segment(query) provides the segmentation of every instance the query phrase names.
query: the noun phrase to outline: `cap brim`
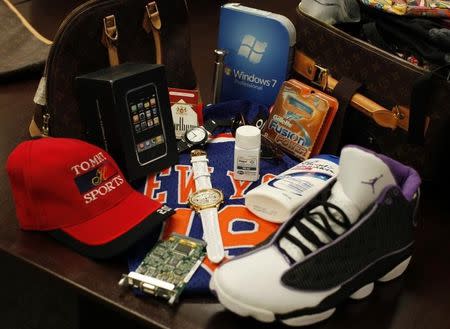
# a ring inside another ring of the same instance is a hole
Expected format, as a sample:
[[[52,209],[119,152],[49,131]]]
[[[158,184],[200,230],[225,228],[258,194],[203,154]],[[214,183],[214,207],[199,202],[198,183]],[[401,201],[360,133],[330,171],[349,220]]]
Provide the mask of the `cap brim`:
[[[84,255],[92,258],[101,259],[110,258],[122,253],[145,236],[161,228],[161,223],[175,212],[171,208],[165,207],[161,209],[161,204],[148,198],[142,194],[134,191],[117,205],[111,208],[100,215],[77,225],[55,230],[49,232],[53,237]]]

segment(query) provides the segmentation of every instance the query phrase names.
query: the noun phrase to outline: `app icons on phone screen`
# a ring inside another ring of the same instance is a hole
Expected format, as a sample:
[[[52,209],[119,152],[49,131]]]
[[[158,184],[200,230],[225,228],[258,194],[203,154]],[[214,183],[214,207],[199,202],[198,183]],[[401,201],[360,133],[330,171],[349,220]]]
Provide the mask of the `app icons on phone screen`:
[[[142,152],[147,150],[157,145],[164,143],[164,137],[163,135],[159,135],[157,136],[142,142],[136,144],[138,152]]]
[[[131,121],[133,125],[136,138],[136,148],[138,152],[142,152],[160,144],[164,143],[164,137],[161,133],[154,137],[149,138],[142,141],[145,137],[144,133],[154,131],[150,129],[157,127],[161,124],[155,95],[151,95],[150,97],[145,97],[137,101],[135,101],[129,104],[129,109]]]

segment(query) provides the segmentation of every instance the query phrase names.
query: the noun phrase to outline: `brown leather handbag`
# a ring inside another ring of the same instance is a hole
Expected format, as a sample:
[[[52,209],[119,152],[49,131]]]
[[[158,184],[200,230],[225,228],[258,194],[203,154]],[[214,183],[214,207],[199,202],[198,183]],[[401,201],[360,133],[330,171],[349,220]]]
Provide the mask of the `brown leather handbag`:
[[[80,117],[75,90],[75,77],[87,73],[124,62],[163,63],[166,68],[168,86],[187,89],[195,89],[197,84],[190,53],[190,38],[188,20],[188,11],[185,0],[96,0],[86,2],[75,9],[66,17],[55,36],[46,64],[45,72],[35,96],[36,110],[30,126],[30,135],[36,135],[79,138],[83,139],[85,135],[85,127]]]
[[[357,38],[331,25],[326,24],[308,15],[297,9],[297,49],[293,67],[298,76],[323,87],[334,94],[345,105],[340,107],[326,144],[334,146],[326,150],[337,153],[342,145],[350,143],[360,145],[388,155],[416,168],[425,181],[442,182],[442,172],[447,171],[443,158],[450,149],[450,106],[448,100],[450,93],[450,82],[436,72],[429,72]],[[354,103],[355,98],[350,98],[357,91],[365,97]],[[363,102],[368,99],[373,102],[368,106]],[[345,109],[348,104],[354,105]]]

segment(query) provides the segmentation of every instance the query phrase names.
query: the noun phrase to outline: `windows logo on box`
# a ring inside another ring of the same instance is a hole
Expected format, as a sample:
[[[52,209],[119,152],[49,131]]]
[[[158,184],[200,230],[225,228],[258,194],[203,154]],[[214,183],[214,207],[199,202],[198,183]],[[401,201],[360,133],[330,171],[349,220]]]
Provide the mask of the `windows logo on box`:
[[[255,36],[249,35],[245,35],[241,41],[241,45],[238,51],[238,55],[242,56],[248,59],[251,63],[256,64],[260,63],[267,46],[267,42],[263,42],[256,40]]]

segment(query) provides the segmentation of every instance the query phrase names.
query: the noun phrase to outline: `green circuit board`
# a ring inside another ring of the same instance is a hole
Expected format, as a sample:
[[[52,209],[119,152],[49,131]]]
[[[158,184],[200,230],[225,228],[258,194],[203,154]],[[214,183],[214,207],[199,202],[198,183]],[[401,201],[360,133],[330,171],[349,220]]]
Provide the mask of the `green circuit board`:
[[[173,233],[168,239],[159,241],[147,254],[136,270],[123,278],[129,285],[139,289],[144,292],[152,295],[162,297],[168,300],[169,304],[176,302],[187,283],[201,264],[206,254],[205,248],[206,244],[204,241],[185,236],[180,235]]]

